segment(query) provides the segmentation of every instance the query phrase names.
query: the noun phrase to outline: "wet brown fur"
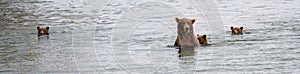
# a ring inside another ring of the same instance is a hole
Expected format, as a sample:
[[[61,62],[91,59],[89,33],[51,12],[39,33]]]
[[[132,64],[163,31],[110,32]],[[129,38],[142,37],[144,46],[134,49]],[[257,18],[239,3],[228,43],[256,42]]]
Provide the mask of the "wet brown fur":
[[[174,44],[176,46],[198,46],[200,45],[195,35],[194,36],[194,31],[193,24],[195,23],[196,19],[182,18],[181,19],[177,17],[175,18],[177,19],[175,19],[178,24],[177,27],[178,31],[177,29],[177,36],[176,40]]]
[[[243,34],[243,27],[235,27],[231,26],[232,35],[233,34]]]
[[[207,35],[205,35],[197,34],[197,38],[200,44],[208,44],[208,42]]]
[[[49,35],[48,30],[49,32],[49,27],[37,27],[38,32],[38,36],[45,35]]]

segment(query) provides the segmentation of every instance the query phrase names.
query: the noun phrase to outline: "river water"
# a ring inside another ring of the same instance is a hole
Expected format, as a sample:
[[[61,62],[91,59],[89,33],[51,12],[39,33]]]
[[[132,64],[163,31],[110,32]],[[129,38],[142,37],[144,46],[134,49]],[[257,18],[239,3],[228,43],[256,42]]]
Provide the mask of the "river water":
[[[223,74],[234,73],[281,73],[285,74],[294,73],[300,73],[300,9],[299,0],[216,0],[212,1],[202,0],[0,0],[0,73],[11,73],[15,74],[20,73],[30,74],[35,73],[39,74],[43,73],[76,73],[91,74],[122,73],[137,74],[162,73],[171,74],[176,73],[180,74],[219,73]],[[182,49],[180,52],[178,48],[172,46],[176,38],[177,32],[175,17],[181,17],[196,18],[197,20],[194,26],[195,34],[207,34],[209,41],[209,45],[197,47],[193,49]],[[44,36],[38,37],[36,27],[38,26],[50,26],[49,36]],[[244,35],[231,35],[230,26],[244,26]]]

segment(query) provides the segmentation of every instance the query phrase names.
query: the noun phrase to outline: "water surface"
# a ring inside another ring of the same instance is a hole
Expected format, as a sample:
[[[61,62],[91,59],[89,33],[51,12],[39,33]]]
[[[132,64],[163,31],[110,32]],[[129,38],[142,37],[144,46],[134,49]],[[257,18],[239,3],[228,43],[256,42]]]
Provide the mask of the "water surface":
[[[197,6],[204,7],[192,0],[154,0],[150,1],[136,0],[126,1],[128,0],[12,0],[0,0],[0,61],[0,73],[83,73],[88,74],[93,73],[97,74],[110,73],[134,73],[138,74],[145,73],[165,73],[169,74],[174,73],[237,73],[299,73],[300,63],[299,51],[300,37],[300,8],[298,0],[258,0],[254,1],[246,0],[215,0],[214,2],[220,15],[215,19],[202,9]],[[177,29],[175,17],[183,17],[198,18],[194,25],[195,32],[208,35],[210,45],[178,51],[180,50],[176,47],[172,47],[175,41]],[[38,38],[36,26],[50,26],[50,35]],[[230,35],[230,26],[243,26],[245,30],[245,34],[241,35]]]

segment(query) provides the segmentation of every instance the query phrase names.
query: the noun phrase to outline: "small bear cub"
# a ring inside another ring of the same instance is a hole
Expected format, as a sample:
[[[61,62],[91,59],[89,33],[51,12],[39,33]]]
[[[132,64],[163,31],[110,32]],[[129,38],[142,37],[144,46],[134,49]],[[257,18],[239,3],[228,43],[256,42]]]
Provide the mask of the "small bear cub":
[[[49,35],[48,30],[49,32],[49,27],[37,27],[38,32],[38,36],[45,35]]]
[[[239,35],[243,34],[243,27],[235,27],[231,26],[231,28],[232,34]]]
[[[197,33],[197,38],[200,44],[204,44],[204,45],[208,44],[208,40],[206,35],[198,34]]]

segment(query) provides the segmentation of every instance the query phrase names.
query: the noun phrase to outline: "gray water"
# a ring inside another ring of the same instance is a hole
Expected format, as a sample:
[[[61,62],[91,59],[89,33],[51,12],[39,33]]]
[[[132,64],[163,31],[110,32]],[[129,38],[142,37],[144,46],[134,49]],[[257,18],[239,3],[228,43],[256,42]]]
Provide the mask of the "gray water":
[[[39,74],[43,73],[81,73],[85,74],[128,73],[140,74],[159,73],[173,74],[212,73],[219,73],[223,74],[234,73],[280,73],[287,74],[292,73],[296,74],[300,72],[300,49],[300,9],[299,0],[219,0],[212,1],[198,0],[153,0],[149,1],[137,0],[133,0],[129,1],[125,0],[0,0],[0,61],[0,73],[21,73],[30,74],[35,73]],[[179,52],[178,48],[172,46],[176,38],[177,32],[175,17],[181,17],[196,18],[197,20],[194,25],[196,34],[200,33],[208,35],[210,45],[198,47],[194,49],[184,49]],[[38,37],[36,27],[39,26],[50,26],[50,35],[46,36]],[[230,26],[243,26],[245,30],[244,35],[230,35]]]

